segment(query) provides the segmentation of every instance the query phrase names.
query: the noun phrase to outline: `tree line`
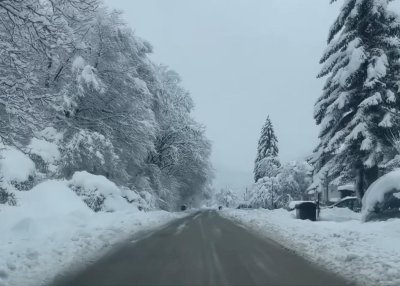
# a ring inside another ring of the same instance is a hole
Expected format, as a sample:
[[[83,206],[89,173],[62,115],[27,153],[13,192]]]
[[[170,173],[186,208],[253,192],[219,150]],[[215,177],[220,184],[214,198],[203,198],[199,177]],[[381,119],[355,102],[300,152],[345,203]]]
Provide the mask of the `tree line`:
[[[137,190],[149,191],[158,198],[156,206],[169,209],[185,201],[194,203],[208,196],[212,170],[209,160],[212,145],[204,134],[204,127],[195,121],[191,115],[194,105],[189,92],[182,87],[180,76],[168,67],[154,63],[149,57],[152,52],[151,44],[135,35],[122,19],[119,12],[109,10],[98,0],[1,0],[0,6],[0,136],[3,146],[13,146],[31,156],[45,178],[70,178],[75,171],[85,170],[94,174],[102,175],[119,184]],[[49,168],[48,162],[41,157],[30,153],[29,147],[34,137],[57,145],[61,155],[56,164],[56,168]]]
[[[354,184],[357,196],[361,199],[367,189],[378,177],[400,166],[399,146],[400,76],[400,16],[390,9],[390,0],[345,0],[341,9],[328,34],[327,46],[320,61],[322,68],[317,78],[327,78],[322,93],[315,104],[314,115],[315,120],[320,129],[318,145],[306,162],[302,162],[303,168],[299,174],[298,162],[283,168],[279,162],[277,140],[269,117],[262,130],[254,169],[255,183],[246,199],[251,205],[274,208],[282,196],[289,196],[293,199],[302,199],[307,197],[307,191],[312,189],[322,193],[330,184],[337,185]],[[292,188],[285,186],[285,182],[297,183],[296,193]],[[332,0],[331,4],[337,1]]]

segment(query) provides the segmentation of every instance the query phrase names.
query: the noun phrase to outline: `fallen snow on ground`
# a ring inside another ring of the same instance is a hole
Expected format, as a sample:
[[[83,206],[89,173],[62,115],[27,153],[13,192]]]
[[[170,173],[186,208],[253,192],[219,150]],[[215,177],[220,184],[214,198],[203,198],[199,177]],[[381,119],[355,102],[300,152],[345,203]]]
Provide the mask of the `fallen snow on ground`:
[[[223,210],[221,214],[266,236],[273,239],[308,259],[361,285],[379,285],[391,286],[400,285],[400,219],[394,219],[386,221],[362,223],[359,215],[346,209],[335,208],[322,210],[321,215],[322,220],[316,222],[297,220],[293,212],[289,212],[281,209],[272,211],[266,210]]]
[[[134,205],[131,210],[116,211],[111,213],[103,212],[94,213],[68,186],[64,181],[51,180],[40,184],[28,192],[17,192],[18,206],[0,205],[0,286],[35,286],[47,284],[59,273],[69,269],[73,266],[82,265],[96,259],[109,250],[116,244],[127,239],[138,231],[151,230],[183,215],[161,211],[145,212],[138,211]]]

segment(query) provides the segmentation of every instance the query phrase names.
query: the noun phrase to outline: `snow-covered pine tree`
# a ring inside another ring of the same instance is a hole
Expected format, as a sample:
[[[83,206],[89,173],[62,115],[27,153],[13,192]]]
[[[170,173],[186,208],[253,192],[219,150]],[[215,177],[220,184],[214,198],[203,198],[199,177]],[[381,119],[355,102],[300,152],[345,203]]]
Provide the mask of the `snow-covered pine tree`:
[[[274,129],[271,121],[268,115],[264,125],[262,129],[260,138],[258,144],[257,156],[255,162],[254,175],[255,183],[259,179],[267,175],[273,176],[277,174],[269,174],[278,168],[279,168],[280,164],[278,158],[279,149],[278,148],[278,141],[275,135]]]
[[[320,143],[315,151],[313,161],[315,169],[315,180],[327,170],[333,174],[331,178],[339,182],[345,180],[356,180],[358,197],[362,197],[365,190],[377,177],[379,165],[390,159],[386,154],[393,154],[387,149],[391,148],[388,134],[393,131],[393,119],[390,111],[399,109],[399,76],[400,20],[398,16],[388,8],[390,0],[345,0],[339,15],[330,30],[328,40],[328,46],[321,59],[322,69],[318,77],[328,76],[321,96],[315,106],[314,117],[320,128]]]

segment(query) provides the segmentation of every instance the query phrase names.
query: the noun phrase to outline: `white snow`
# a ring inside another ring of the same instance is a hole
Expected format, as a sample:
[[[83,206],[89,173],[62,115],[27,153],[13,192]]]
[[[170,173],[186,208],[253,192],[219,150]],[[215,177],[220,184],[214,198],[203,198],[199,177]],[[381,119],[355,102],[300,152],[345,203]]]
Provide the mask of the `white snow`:
[[[362,101],[359,105],[359,107],[363,107],[364,108],[372,106],[374,106],[378,105],[383,101],[382,98],[381,94],[378,91],[371,96]]]
[[[63,139],[63,135],[62,133],[57,131],[54,127],[46,127],[46,128],[39,132],[40,137],[42,137],[48,141],[53,142],[58,142],[62,140]]]
[[[33,161],[29,157],[19,150],[13,147],[6,147],[0,149],[0,175],[5,181],[10,182],[14,181],[15,182],[23,182],[28,180],[29,176],[32,176],[35,172],[35,165]]]
[[[123,197],[123,195],[119,187],[114,183],[103,176],[98,175],[94,175],[85,171],[80,172],[75,172],[69,183],[70,186],[78,187],[84,190],[84,193],[97,193],[105,197],[103,211],[114,211],[133,208]]]
[[[374,211],[376,204],[384,201],[385,194],[387,194],[396,191],[400,191],[400,170],[395,170],[381,177],[372,184],[368,189],[364,195],[362,203],[363,207],[362,208],[362,217],[364,221],[369,213]]]
[[[366,58],[364,47],[360,46],[361,41],[358,37],[348,44],[346,51],[347,54],[350,60],[347,66],[346,67],[341,69],[338,73],[336,77],[341,86],[344,87],[346,86],[348,78],[352,76],[361,66],[364,62],[365,62]]]
[[[77,78],[79,85],[81,85],[83,81],[88,87],[93,87],[96,91],[103,92],[103,89],[101,80],[97,77],[96,73],[96,69],[93,66],[86,64],[85,60],[80,56],[78,56],[73,60],[71,68],[72,72],[77,73]]]
[[[354,213],[347,209],[334,208],[321,210],[321,221],[314,222],[295,219],[293,213],[282,209],[273,211],[265,210],[224,210],[220,214],[274,240],[309,260],[323,267],[362,285],[387,286],[400,285],[400,245],[399,241],[400,233],[400,219],[393,219],[388,221],[363,223],[360,220],[360,214]]]
[[[368,66],[367,73],[368,74],[365,86],[372,88],[375,84],[379,82],[380,79],[386,76],[387,72],[387,68],[389,65],[387,56],[386,56],[381,49],[380,52],[383,53],[379,56],[375,56],[373,57],[371,62]]]
[[[75,72],[81,70],[85,67],[85,61],[81,56],[77,56],[73,61],[71,67],[72,71]]]
[[[353,191],[355,190],[355,187],[353,183],[349,183],[349,184],[342,185],[338,187],[338,191],[346,190]]]
[[[391,113],[387,112],[382,120],[378,125],[379,126],[389,128],[393,126],[392,119],[392,117]]]
[[[101,86],[101,82],[99,78],[96,76],[95,72],[95,68],[89,65],[86,65],[83,69],[79,77],[79,79],[84,81],[85,82],[87,86],[92,86],[95,90],[100,91],[102,90]]]
[[[73,176],[69,182],[74,185],[90,190],[98,190],[102,194],[106,196],[114,194],[120,194],[120,191],[116,184],[109,180],[103,176],[91,174],[85,171],[75,172]]]
[[[28,148],[32,154],[35,154],[41,157],[46,163],[50,163],[51,164],[60,159],[61,155],[57,145],[56,144],[43,139],[32,138],[30,143],[28,146]]]
[[[135,77],[134,79],[135,83],[142,93],[143,92],[145,94],[150,94],[150,92],[147,86],[146,82],[139,78]]]
[[[289,209],[295,209],[297,205],[305,202],[310,202],[315,203],[312,201],[291,201],[288,206],[289,206]]]
[[[39,286],[50,282],[57,274],[75,269],[84,265],[102,256],[116,244],[125,241],[138,231],[153,229],[183,215],[164,212],[165,211],[141,212],[133,206],[129,209],[107,213],[103,212],[95,213],[67,186],[68,182],[51,180],[40,184],[29,191],[16,193],[18,200],[18,206],[0,205],[0,286]],[[115,187],[105,182],[98,183],[77,177],[75,179],[89,186],[99,185],[103,187],[108,184],[110,188]]]
[[[361,214],[344,207],[345,208],[332,207],[334,208],[325,208],[321,209],[320,213],[319,220],[324,221],[331,221],[338,222],[354,220],[360,220],[361,216]],[[349,197],[347,198],[351,198],[353,197]],[[342,201],[346,199],[346,198],[342,200]]]

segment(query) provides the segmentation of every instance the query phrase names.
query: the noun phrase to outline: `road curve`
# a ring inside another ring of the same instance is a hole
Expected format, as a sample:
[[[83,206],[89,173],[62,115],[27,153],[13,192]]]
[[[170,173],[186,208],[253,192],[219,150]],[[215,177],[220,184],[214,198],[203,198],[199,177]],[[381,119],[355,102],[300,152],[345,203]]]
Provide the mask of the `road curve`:
[[[222,217],[215,211],[204,211],[175,222],[145,238],[137,241],[131,241],[112,253],[71,278],[55,282],[51,286],[120,286],[149,285],[153,286],[164,285],[280,285],[349,285],[342,279],[317,267],[285,249],[273,241],[258,236]]]

